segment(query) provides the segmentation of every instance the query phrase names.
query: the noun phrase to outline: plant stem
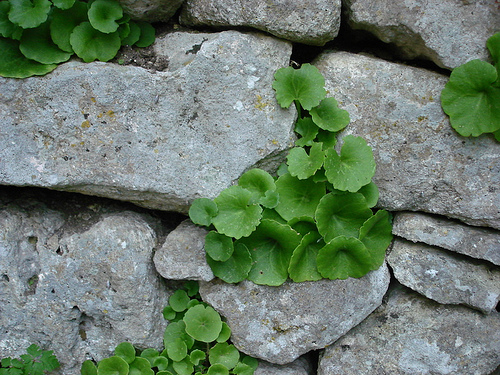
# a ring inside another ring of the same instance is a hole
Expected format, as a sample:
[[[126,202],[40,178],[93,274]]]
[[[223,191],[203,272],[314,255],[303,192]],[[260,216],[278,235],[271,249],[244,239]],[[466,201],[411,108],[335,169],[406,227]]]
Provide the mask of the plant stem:
[[[298,119],[301,119],[302,117],[302,108],[298,100],[294,100],[294,102],[298,115]]]

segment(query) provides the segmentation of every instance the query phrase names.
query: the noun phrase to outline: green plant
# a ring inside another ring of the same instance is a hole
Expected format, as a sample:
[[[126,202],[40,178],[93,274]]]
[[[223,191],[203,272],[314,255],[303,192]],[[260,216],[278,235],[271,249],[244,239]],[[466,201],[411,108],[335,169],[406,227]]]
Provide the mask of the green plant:
[[[336,133],[348,125],[350,120],[347,111],[340,109],[334,98],[326,98],[325,81],[318,69],[308,63],[299,69],[283,68],[276,71],[273,86],[279,104],[286,109],[294,102],[298,113],[295,130],[299,137],[287,157],[287,162],[279,168],[277,179],[261,169],[252,169],[243,174],[236,185],[225,189],[214,200],[200,198],[193,201],[188,214],[193,222],[211,229],[205,240],[206,259],[215,276],[231,284],[247,279],[259,284],[279,286],[289,278],[296,282],[353,277],[360,277],[382,265],[385,257],[385,252],[392,239],[390,214],[384,210],[372,211],[378,199],[378,189],[371,180],[375,172],[375,163],[371,149],[361,137],[346,135],[339,153],[334,147],[337,141]]]
[[[496,139],[500,142],[500,33],[496,33],[488,39],[486,45],[490,52],[493,61],[493,65],[477,59],[468,62],[456,68],[452,72],[449,80],[441,94],[441,102],[444,112],[449,116],[452,127],[462,136],[472,136],[476,137],[484,133],[493,133]]]
[[[57,359],[53,354],[53,351],[42,350],[35,344],[31,344],[26,350],[26,354],[21,355],[19,359],[14,359],[7,357],[0,360],[0,375],[39,375],[56,370],[60,367],[60,365]]]
[[[231,374],[240,375],[252,375],[258,365],[258,361],[251,357],[243,355],[231,344],[227,342],[231,334],[230,328],[213,308],[200,300],[198,293],[198,285],[195,281],[186,283],[187,290],[179,289],[169,298],[169,303],[163,311],[164,318],[169,321],[163,336],[164,350],[160,352],[152,348],[141,351],[136,350],[131,344],[126,342],[119,344],[116,348],[113,356],[101,360],[96,366],[92,361],[88,360],[83,363],[81,369],[81,375],[193,375],[200,375],[204,374],[215,375]]]
[[[117,0],[92,0],[88,2],[77,0],[0,0],[0,48],[3,52],[0,58],[0,77],[24,78],[36,75],[44,75],[56,68],[57,64],[67,61],[74,53],[87,63],[95,60],[108,61],[115,57],[121,46],[130,45],[145,47],[153,43],[155,39],[155,30],[149,23],[131,20],[125,13]]]

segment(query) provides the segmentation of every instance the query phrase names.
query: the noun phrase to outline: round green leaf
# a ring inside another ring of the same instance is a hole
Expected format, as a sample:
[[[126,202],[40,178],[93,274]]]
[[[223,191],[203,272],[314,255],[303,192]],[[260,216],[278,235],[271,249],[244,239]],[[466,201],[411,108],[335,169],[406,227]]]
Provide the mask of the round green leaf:
[[[332,97],[321,100],[320,104],[310,110],[310,114],[314,123],[319,127],[325,130],[332,132],[336,132],[341,130],[349,124],[350,120],[349,113],[345,110],[339,108],[336,100]]]
[[[69,53],[62,50],[52,41],[50,34],[50,24],[47,22],[37,27],[25,30],[24,31],[20,40],[20,51],[29,59],[31,59],[43,64],[56,64],[67,61],[71,57],[72,53]]]
[[[323,149],[325,150],[333,148],[336,145],[337,141],[336,133],[332,133],[332,132],[321,129],[319,129],[318,132],[316,139],[319,142],[323,143]]]
[[[370,183],[361,187],[358,191],[360,193],[365,197],[368,207],[372,208],[373,207],[377,204],[379,196],[379,192],[378,188],[375,183],[371,182]]]
[[[229,370],[235,367],[238,362],[240,358],[240,354],[234,345],[224,342],[222,343],[218,343],[209,350],[209,361],[211,365],[217,364],[221,364],[225,366]]]
[[[190,354],[190,361],[196,366],[201,362],[205,360],[206,356],[205,352],[202,351],[198,349],[194,349]]]
[[[325,159],[325,154],[322,148],[322,143],[313,143],[308,155],[303,147],[298,147],[292,148],[287,156],[288,170],[291,175],[302,180],[313,176],[317,170],[321,168]]]
[[[326,153],[326,157],[324,166],[328,180],[337,189],[345,191],[356,192],[363,186],[369,184],[375,172],[376,166],[372,151],[370,147],[363,138],[348,135],[343,138],[344,142],[342,146],[340,157],[334,149],[329,149]]]
[[[230,258],[234,251],[234,247],[232,238],[226,236],[218,233],[213,230],[206,235],[205,240],[205,250],[208,255],[214,260],[219,261],[226,261]]]
[[[94,29],[89,22],[84,22],[77,26],[76,26],[70,36],[70,43],[75,53],[86,62],[91,62],[95,60],[108,61],[115,57],[121,46],[121,41],[118,32],[106,34]]]
[[[163,309],[162,313],[165,320],[173,320],[175,319],[177,314],[172,308],[170,305],[168,305]]]
[[[56,8],[62,9],[63,10],[71,8],[74,5],[75,1],[76,0],[52,0],[52,2]]]
[[[184,290],[176,290],[169,298],[169,304],[174,312],[182,312],[186,310],[189,302],[191,300],[190,298]]]
[[[248,171],[243,174],[238,181],[238,185],[250,191],[253,195],[253,200],[255,200],[255,203],[260,203],[261,200],[266,197],[266,193],[270,191],[276,191],[276,186],[273,177],[267,172],[261,169],[256,168]]]
[[[141,29],[139,25],[135,22],[131,21],[128,23],[130,30],[128,34],[125,38],[122,38],[121,44],[123,45],[127,45],[131,46],[135,44],[140,39],[141,33]]]
[[[245,244],[250,252],[253,261],[254,262],[247,278],[257,284],[276,286],[283,284],[288,279],[288,269],[293,250],[299,245],[301,236],[296,232],[287,224],[281,224],[272,220],[264,219],[254,232],[248,238],[242,238],[239,242]]]
[[[7,37],[5,38],[19,39],[22,33],[23,29],[9,20],[8,15],[10,8],[10,1],[0,1],[0,36]]]
[[[214,364],[216,365],[211,365],[208,370],[207,375],[228,375],[229,373],[229,371],[224,365],[220,364]]]
[[[212,307],[199,304],[189,309],[185,314],[183,321],[185,322],[186,332],[196,340],[209,343],[216,340],[220,333],[222,328],[222,322],[220,316]]]
[[[247,355],[245,357],[244,355],[241,361],[241,362],[247,365],[253,369],[254,371],[258,369],[259,363],[257,359]]]
[[[326,91],[324,88],[325,81],[322,75],[317,68],[309,64],[303,64],[300,69],[295,69],[291,67],[282,68],[277,70],[274,76],[275,80],[272,86],[276,92],[276,98],[281,107],[288,108],[293,101],[297,100],[304,109],[309,110],[319,104],[322,99],[326,97]]]
[[[108,358],[102,359],[98,364],[97,370],[99,375],[127,375],[129,371],[129,366],[127,362],[123,359],[117,356],[113,356]]]
[[[251,367],[248,365],[241,362],[239,362],[232,371],[234,374],[239,375],[253,375],[255,370]]]
[[[216,216],[218,212],[217,205],[211,200],[207,198],[199,198],[194,200],[189,210],[189,216],[192,222],[199,225],[208,226],[212,225],[212,218]]]
[[[53,41],[61,50],[72,53],[74,52],[70,42],[70,37],[75,27],[84,22],[88,21],[87,14],[87,3],[80,1],[76,1],[72,7],[66,10],[56,9],[53,10],[50,23],[50,34]]]
[[[371,270],[371,259],[370,254],[363,243],[358,239],[353,237],[339,236],[330,241],[322,248],[318,252],[317,261],[319,273],[324,277],[330,279],[346,279],[350,277],[358,278],[363,276]]]
[[[91,3],[88,12],[88,16],[90,23],[94,29],[106,34],[116,32],[119,26],[118,22],[123,16],[123,10],[119,2],[115,0],[96,0]]]
[[[57,64],[42,64],[26,58],[19,50],[19,42],[14,40],[2,38],[0,36],[0,49],[2,52],[0,55],[0,76],[12,78],[26,78],[35,75],[43,75],[49,73],[57,67]]]
[[[455,68],[451,74],[449,82],[445,86],[441,94],[441,102],[443,110],[450,118],[450,122],[453,128],[462,136],[478,136],[484,133],[494,132],[500,129],[500,88],[492,86],[498,79],[498,74],[496,69],[489,63],[479,60],[472,60],[465,64]]]
[[[345,236],[358,237],[360,228],[372,215],[372,211],[368,207],[365,199],[361,193],[349,193],[339,194],[329,193],[322,198],[318,205],[315,216],[319,233],[323,236],[326,243],[334,238],[341,235]]]
[[[312,179],[300,180],[290,174],[285,174],[278,178],[276,182],[277,190],[280,196],[280,200],[275,210],[287,221],[295,217],[306,216],[313,217],[318,203],[325,194],[326,190],[324,183],[315,183]]]
[[[234,251],[229,259],[223,262],[215,261],[207,254],[207,262],[211,268],[214,275],[227,283],[237,283],[243,280],[247,277],[252,266],[252,259],[248,249],[243,243],[236,243],[234,247]]]
[[[313,121],[311,117],[307,117],[298,119],[295,125],[295,132],[302,136],[294,144],[299,147],[307,146],[311,146],[318,133],[319,129],[317,125]]]
[[[188,356],[181,361],[177,362],[173,362],[172,366],[173,368],[177,373],[177,375],[192,375],[194,370],[193,365],[190,360]]]
[[[186,343],[179,337],[171,341],[167,342],[165,347],[167,351],[168,357],[174,361],[180,361],[184,359],[187,355],[187,347]]]
[[[153,365],[154,359],[158,357],[160,355],[158,351],[155,349],[151,348],[147,348],[141,352],[140,357],[147,359],[149,361],[150,365]]]
[[[157,367],[159,371],[165,370],[167,369],[169,365],[169,361],[167,357],[163,356],[158,356],[154,358],[152,364],[151,362],[152,367]]]
[[[121,342],[115,349],[115,356],[117,356],[121,358],[127,362],[129,365],[135,359],[136,355],[136,351],[132,344],[128,342]]]
[[[223,322],[222,325],[222,329],[220,333],[218,338],[215,340],[220,343],[225,342],[230,339],[231,334],[231,330],[227,323]]]
[[[135,42],[135,45],[142,48],[147,47],[152,44],[155,40],[155,31],[154,27],[150,24],[146,22],[142,21],[136,21],[137,26],[140,28],[140,35],[139,39]]]
[[[157,372],[157,374],[155,375],[175,375],[173,374],[172,373],[172,372],[164,370]]]
[[[168,324],[164,332],[164,336],[163,339],[165,348],[168,343],[177,339],[177,338],[181,338],[185,342],[188,349],[190,349],[194,344],[194,339],[188,334],[186,332],[185,328],[186,326],[184,320],[179,321]]]
[[[262,212],[262,208],[258,205],[251,203],[252,197],[252,193],[240,186],[232,186],[222,191],[214,201],[218,208],[218,215],[213,218],[212,221],[215,227],[219,232],[231,237],[239,238],[250,235],[256,228],[260,221]]]
[[[97,368],[94,363],[90,360],[86,360],[82,363],[81,370],[81,375],[97,375]]]
[[[294,282],[313,281],[321,280],[322,276],[318,271],[316,257],[317,259],[318,250],[324,246],[323,241],[317,241],[322,237],[316,232],[310,232],[303,237],[300,243],[293,252],[289,266],[289,271],[290,277]]]
[[[371,270],[377,270],[383,263],[385,259],[385,253],[393,238],[392,233],[391,216],[386,210],[380,210],[373,216],[366,221],[360,229],[359,239],[361,240],[368,250],[371,256],[372,262]]]
[[[317,227],[315,222],[313,218],[308,216],[304,216],[302,217],[296,217],[288,221],[287,224],[291,226],[290,227],[303,236],[311,232],[317,232]]]
[[[37,27],[46,21],[51,7],[51,2],[48,0],[9,0],[11,6],[8,15],[9,20],[15,24],[25,29]]]
[[[147,359],[139,357],[136,357],[132,363],[130,363],[129,368],[129,375],[154,375],[154,371],[151,369],[151,365],[149,361]]]
[[[500,31],[492,36],[488,39],[486,45],[489,50],[490,53],[493,60],[497,65],[500,64]]]

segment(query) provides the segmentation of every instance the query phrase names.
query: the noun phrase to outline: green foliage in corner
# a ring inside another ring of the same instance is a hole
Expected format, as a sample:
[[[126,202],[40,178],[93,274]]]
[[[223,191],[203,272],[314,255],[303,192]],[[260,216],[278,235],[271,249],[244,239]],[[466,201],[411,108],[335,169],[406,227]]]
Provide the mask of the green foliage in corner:
[[[346,127],[350,121],[348,112],[339,108],[335,98],[326,98],[325,81],[318,68],[306,63],[299,70],[288,67],[277,70],[273,84],[278,102],[284,109],[294,103],[299,114],[295,128],[298,139],[288,155],[286,164],[279,168],[277,179],[261,169],[251,169],[240,177],[237,185],[229,187],[213,200],[202,198],[196,199],[188,212],[193,223],[210,228],[205,241],[206,258],[215,276],[231,284],[247,279],[259,284],[277,286],[289,279],[297,282],[318,280],[322,278],[343,279],[350,277],[361,277],[368,272],[379,268],[384,262],[386,250],[392,239],[391,215],[383,210],[373,211],[378,199],[378,189],[372,181],[376,168],[372,151],[363,138],[350,135],[344,136],[339,150],[334,148],[337,142],[336,133]]]
[[[14,359],[7,357],[0,360],[0,375],[41,375],[58,369],[60,365],[57,359],[53,354],[53,351],[42,350],[35,344],[31,344],[26,350],[26,354],[21,355],[19,359]]]
[[[493,133],[496,139],[500,142],[500,33],[496,33],[488,39],[486,45],[490,52],[493,61],[493,65],[477,59],[468,62],[454,69],[447,84],[441,94],[441,102],[444,112],[449,116],[452,127],[462,136],[472,136],[476,137],[484,133]]]
[[[155,30],[150,24],[140,21],[133,21],[125,13],[117,0],[93,0],[88,2],[79,0],[0,0],[0,64],[0,77],[24,78],[36,75],[44,75],[56,68],[57,64],[67,61],[74,53],[85,62],[91,62],[95,60],[108,61],[115,57],[122,45],[133,45],[144,48],[155,41]]]
[[[188,281],[186,290],[180,289],[174,292],[163,312],[164,318],[169,321],[163,336],[164,348],[161,352],[155,349],[150,348],[140,351],[127,342],[120,343],[116,348],[113,356],[103,359],[96,364],[89,360],[85,361],[81,366],[81,375],[200,375],[204,374],[213,375],[252,375],[258,366],[258,360],[242,354],[228,341],[232,332],[229,327],[212,307],[201,301],[198,292],[198,283]]]

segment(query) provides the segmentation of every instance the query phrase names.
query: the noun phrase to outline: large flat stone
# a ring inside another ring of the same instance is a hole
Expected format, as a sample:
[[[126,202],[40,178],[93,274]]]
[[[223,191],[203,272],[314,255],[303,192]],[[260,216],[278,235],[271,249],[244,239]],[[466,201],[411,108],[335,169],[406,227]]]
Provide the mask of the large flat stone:
[[[342,374],[347,375],[371,375],[375,374],[422,375],[489,375],[500,363],[500,313],[486,315],[462,306],[450,306],[440,305],[406,289],[395,289],[389,295],[387,301],[365,320],[346,335],[325,350],[320,359],[318,375]]]
[[[351,122],[341,135],[352,134],[363,137],[372,148],[377,165],[374,181],[380,189],[379,206],[392,211],[422,211],[459,219],[469,224],[500,229],[500,159],[498,155],[498,144],[489,134],[476,138],[463,138],[454,131],[440,106],[440,93],[449,78],[426,70],[388,62],[375,58],[343,52],[325,52],[314,63],[325,76],[327,90],[340,102],[340,106],[350,112]]]
[[[422,58],[431,60],[439,66],[447,68],[454,68],[473,59],[488,59],[489,55],[486,46],[486,40],[492,35],[500,30],[500,21],[498,5],[496,1],[483,0],[477,1],[466,0],[462,1],[450,0],[432,1],[424,0],[400,1],[376,0],[346,0],[345,4],[348,10],[349,18],[349,23],[353,28],[367,30],[375,35],[384,42],[392,43],[398,47],[404,57],[409,58]]]
[[[184,43],[179,44],[167,34],[164,45],[172,50],[190,54],[194,59],[170,72],[153,72],[137,67],[98,62],[85,64],[76,61],[63,64],[50,74],[21,80],[0,78],[0,184],[24,186],[29,185],[102,196],[129,201],[151,208],[186,212],[192,200],[198,197],[215,197],[248,169],[265,159],[271,159],[289,147],[295,115],[294,110],[282,110],[277,103],[271,86],[275,70],[289,63],[291,44],[267,36],[229,31],[201,36],[206,40],[196,48]]]
[[[308,351],[323,348],[332,343],[359,323],[382,303],[382,299],[388,287],[390,275],[385,264],[380,269],[371,272],[359,279],[350,278],[346,280],[325,280],[298,283],[288,282],[278,287],[274,287],[258,285],[246,280],[236,285],[224,283],[217,279],[207,283],[200,283],[200,293],[203,299],[210,304],[225,318],[232,331],[231,340],[240,351],[257,358],[276,364],[284,364],[289,363]]]

